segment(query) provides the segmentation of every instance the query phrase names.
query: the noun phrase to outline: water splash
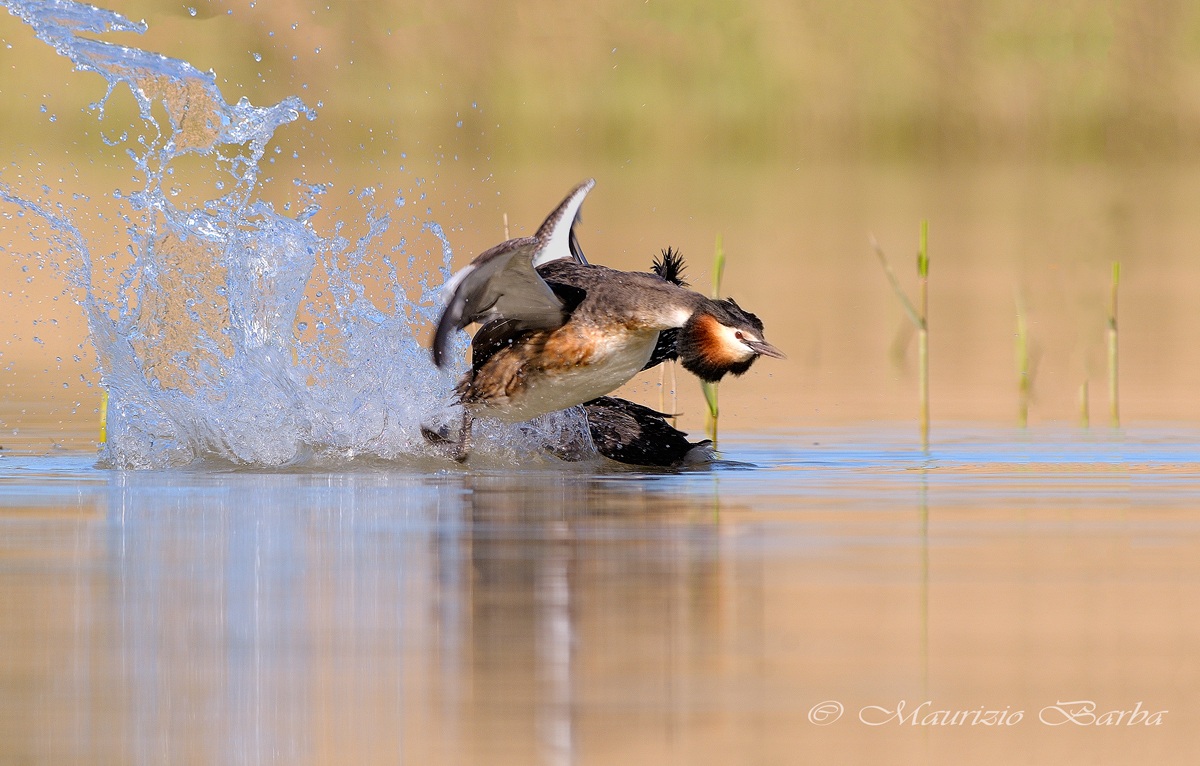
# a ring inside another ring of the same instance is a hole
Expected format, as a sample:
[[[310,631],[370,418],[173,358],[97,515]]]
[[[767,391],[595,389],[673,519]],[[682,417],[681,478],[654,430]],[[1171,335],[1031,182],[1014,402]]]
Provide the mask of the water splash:
[[[302,212],[289,218],[260,197],[260,163],[277,130],[303,117],[313,121],[318,115],[295,96],[265,108],[242,99],[231,105],[216,86],[216,76],[177,59],[80,35],[145,31],[145,27],[113,12],[66,0],[6,0],[7,8],[80,70],[102,75],[108,88],[92,108],[101,124],[113,93],[126,88],[136,100],[140,129],[104,138],[111,147],[124,148],[142,184],[135,192],[111,192],[126,205],[129,263],[117,269],[116,256],[94,259],[83,224],[88,212],[30,201],[0,182],[0,199],[42,222],[41,237],[53,241],[61,271],[80,296],[105,389],[109,392],[108,437],[101,459],[119,468],[177,465],[212,457],[260,467],[366,454],[389,459],[432,454],[419,433],[419,423],[445,412],[454,374],[435,370],[416,333],[436,319],[436,289],[449,273],[451,247],[440,225],[430,220],[415,223],[441,241],[440,262],[418,280],[417,295],[407,295],[394,255],[405,255],[403,245],[389,249],[382,240],[394,225],[392,206],[374,201],[404,198],[368,187],[352,198],[364,206],[367,233],[351,241],[339,221],[330,235],[320,235],[311,223],[330,187],[305,185]],[[546,422],[493,434],[501,458],[520,459],[563,432],[583,429],[579,415],[563,414]],[[178,200],[181,186],[203,198],[190,203]],[[115,274],[115,284],[105,287],[104,274]],[[415,256],[408,255],[407,271],[416,269]],[[193,189],[188,174],[199,173]]]

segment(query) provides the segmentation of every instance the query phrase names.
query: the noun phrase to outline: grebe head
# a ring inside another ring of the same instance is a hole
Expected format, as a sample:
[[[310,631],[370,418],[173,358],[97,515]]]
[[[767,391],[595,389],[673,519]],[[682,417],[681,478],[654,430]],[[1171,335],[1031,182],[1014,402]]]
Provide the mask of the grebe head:
[[[756,315],[744,310],[731,299],[707,301],[695,311],[679,332],[677,346],[679,358],[684,368],[708,382],[718,382],[727,372],[737,376],[745,373],[759,356],[763,355],[783,359],[786,355],[763,339],[763,324]]]

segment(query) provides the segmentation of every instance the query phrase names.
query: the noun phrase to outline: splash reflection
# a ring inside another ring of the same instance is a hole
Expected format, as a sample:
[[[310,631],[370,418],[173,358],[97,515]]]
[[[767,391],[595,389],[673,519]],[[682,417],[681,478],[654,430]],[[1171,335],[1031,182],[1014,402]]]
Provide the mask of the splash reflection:
[[[381,473],[327,475],[177,472],[164,474],[120,473],[84,492],[95,512],[65,521],[77,539],[72,582],[42,581],[41,623],[16,642],[17,663],[41,652],[58,656],[43,693],[27,715],[40,717],[38,738],[9,740],[0,752],[37,761],[284,763],[363,762],[575,762],[580,735],[575,717],[590,676],[605,668],[578,666],[580,644],[606,657],[612,641],[630,641],[621,653],[628,660],[643,649],[626,629],[636,624],[667,642],[651,648],[654,661],[680,656],[680,604],[696,610],[699,620],[718,599],[719,537],[708,500],[694,503],[647,482],[548,472],[421,477]],[[55,622],[76,621],[63,644],[38,645],[37,636],[56,635]],[[74,488],[47,486],[36,491],[50,505]]]

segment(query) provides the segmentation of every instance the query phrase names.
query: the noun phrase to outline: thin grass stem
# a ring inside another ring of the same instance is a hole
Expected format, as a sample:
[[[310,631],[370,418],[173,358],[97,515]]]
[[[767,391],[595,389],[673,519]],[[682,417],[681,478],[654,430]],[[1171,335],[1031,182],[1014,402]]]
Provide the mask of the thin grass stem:
[[[917,254],[918,300],[915,307],[902,288],[877,240],[872,236],[869,241],[891,286],[905,313],[917,331],[919,403],[919,426],[922,449],[927,452],[929,447],[929,382],[928,323],[927,319],[928,305],[928,221],[923,219],[920,226],[919,245]]]
[[[920,412],[922,449],[927,452],[929,448],[929,374],[928,351],[928,221],[923,219],[921,223],[917,263],[919,282],[919,302],[920,308],[918,334],[918,357],[920,381]]]
[[[707,405],[706,433],[713,445],[713,449],[717,449],[718,439],[719,408],[718,403],[718,384],[702,380],[701,386]]]
[[[921,320],[915,308],[906,295],[888,261],[886,256],[878,242],[872,234],[870,241],[874,251],[896,296],[909,319],[918,330],[921,325]]]
[[[1119,369],[1118,342],[1118,291],[1120,275],[1120,263],[1115,261],[1112,265],[1112,274],[1110,308],[1108,320],[1108,372],[1110,423],[1113,429],[1120,428],[1119,393],[1118,375]]]
[[[1090,429],[1090,414],[1089,391],[1089,385],[1087,379],[1081,384],[1079,397],[1080,409],[1080,425],[1082,429]]]
[[[712,283],[712,298],[717,300],[720,296],[721,288],[726,261],[725,251],[724,253],[722,236],[719,233],[716,238],[713,270]]]
[[[712,442],[713,450],[717,449],[718,441],[719,408],[718,403],[718,383],[702,382],[702,389],[707,405],[706,431]],[[722,238],[719,233],[716,238],[714,260],[712,274],[712,298],[719,299],[726,260]]]
[[[1030,388],[1028,326],[1024,301],[1019,289],[1016,294],[1016,360],[1018,375],[1018,426],[1025,429],[1028,425],[1028,415]]]
[[[670,382],[671,402],[670,419],[672,427],[677,427],[678,403],[678,393],[675,362],[673,360],[666,363],[669,371]]]
[[[108,412],[109,394],[106,389],[102,389],[102,396],[100,406],[99,443],[102,445],[107,443],[107,422]]]

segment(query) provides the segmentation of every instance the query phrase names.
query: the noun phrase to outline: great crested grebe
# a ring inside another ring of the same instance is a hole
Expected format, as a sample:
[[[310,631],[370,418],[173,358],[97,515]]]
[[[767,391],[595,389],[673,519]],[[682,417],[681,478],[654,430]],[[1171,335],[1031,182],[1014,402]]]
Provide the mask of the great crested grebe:
[[[618,462],[640,466],[670,467],[688,463],[701,463],[714,459],[710,439],[690,443],[686,434],[667,423],[668,415],[630,401],[606,395],[582,404],[593,446],[603,456]]]
[[[706,380],[717,381],[726,373],[741,374],[761,355],[784,358],[781,352],[762,338],[762,322],[729,300],[713,300],[655,274],[621,271],[587,263],[573,231],[579,210],[594,181],[589,179],[575,188],[545,220],[534,236],[508,240],[486,251],[449,279],[446,286],[447,304],[436,329],[432,351],[436,366],[446,365],[451,333],[476,321],[482,325],[472,340],[472,366],[455,387],[456,398],[465,410],[454,456],[460,462],[466,459],[472,417],[482,416],[515,423],[588,402],[611,392],[648,366],[657,349],[664,359],[678,356],[684,367]],[[659,344],[661,332],[678,329],[674,350]],[[443,436],[425,431],[430,440],[449,441]]]

